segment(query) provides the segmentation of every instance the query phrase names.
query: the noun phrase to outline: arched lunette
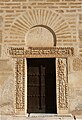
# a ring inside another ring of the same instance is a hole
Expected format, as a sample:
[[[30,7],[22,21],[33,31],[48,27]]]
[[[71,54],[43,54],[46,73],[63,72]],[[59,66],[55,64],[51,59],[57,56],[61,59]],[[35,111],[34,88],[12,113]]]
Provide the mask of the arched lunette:
[[[36,25],[30,28],[31,29],[37,27],[43,27],[47,29],[52,33],[54,41],[54,46],[56,46],[56,36],[54,31],[49,27],[45,25]]]

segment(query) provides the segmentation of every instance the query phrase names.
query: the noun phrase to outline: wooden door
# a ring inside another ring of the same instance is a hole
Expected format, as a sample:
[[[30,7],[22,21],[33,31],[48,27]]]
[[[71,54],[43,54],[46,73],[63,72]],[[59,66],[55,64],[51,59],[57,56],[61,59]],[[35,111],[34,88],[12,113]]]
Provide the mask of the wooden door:
[[[28,68],[27,72],[28,77],[27,82],[27,107],[28,111],[26,112],[31,113],[56,113],[56,82],[55,65],[55,59],[48,58],[44,59],[46,58],[31,58],[27,59],[27,64]]]

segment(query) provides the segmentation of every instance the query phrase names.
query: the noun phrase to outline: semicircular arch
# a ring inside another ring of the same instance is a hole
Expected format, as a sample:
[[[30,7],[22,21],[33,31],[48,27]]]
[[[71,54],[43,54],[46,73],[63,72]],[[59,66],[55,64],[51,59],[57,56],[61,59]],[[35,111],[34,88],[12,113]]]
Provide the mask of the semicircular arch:
[[[51,32],[53,36],[54,46],[56,46],[57,42],[61,41],[63,42],[62,40],[66,38],[68,39],[72,39],[72,33],[70,27],[65,19],[59,14],[51,10],[43,9],[31,9],[33,10],[29,10],[20,15],[15,19],[10,28],[10,34],[11,36],[16,38],[16,39],[25,40],[25,37],[27,33],[31,28],[36,27],[43,27],[47,29]]]

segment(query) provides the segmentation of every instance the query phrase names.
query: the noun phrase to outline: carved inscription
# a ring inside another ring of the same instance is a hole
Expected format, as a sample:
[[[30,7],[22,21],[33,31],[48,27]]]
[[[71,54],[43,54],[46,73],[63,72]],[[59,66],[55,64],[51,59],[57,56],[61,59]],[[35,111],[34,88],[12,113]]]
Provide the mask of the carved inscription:
[[[37,56],[42,56],[42,57],[46,55],[48,56],[55,57],[64,57],[73,56],[74,54],[74,49],[72,48],[64,48],[58,47],[60,48],[54,47],[49,48],[51,47],[46,48],[48,47],[41,47],[43,48],[38,47],[40,48],[34,47],[36,48],[31,47],[33,48],[29,48],[28,50],[24,50],[24,48],[10,48],[9,53],[11,55],[14,57],[21,57],[19,56],[24,57],[35,56],[39,55]]]
[[[15,55],[24,55],[24,48],[10,48],[9,50],[9,54],[14,56]]]
[[[16,65],[16,109],[20,110],[24,110],[24,80],[25,82],[24,77],[25,71],[24,70],[24,66],[25,62],[24,64],[24,59],[20,58],[17,58]]]
[[[59,106],[58,104],[59,109],[61,109],[66,110],[68,107],[68,101],[67,97],[68,91],[68,87],[67,89],[68,85],[67,72],[67,63],[66,58],[58,58],[57,61],[57,74],[58,82],[57,80],[58,84],[58,96],[59,94],[58,98],[58,102]]]

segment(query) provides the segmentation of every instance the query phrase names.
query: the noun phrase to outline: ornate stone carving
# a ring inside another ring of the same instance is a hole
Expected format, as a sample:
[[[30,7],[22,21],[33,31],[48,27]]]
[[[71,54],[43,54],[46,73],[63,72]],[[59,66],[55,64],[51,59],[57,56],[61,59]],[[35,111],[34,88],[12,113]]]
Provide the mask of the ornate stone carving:
[[[68,84],[67,71],[67,59],[65,58],[58,58],[57,61],[57,75],[58,81],[57,79],[58,85],[58,106],[61,111],[61,109],[66,110],[68,107],[68,95],[67,97],[68,91]]]
[[[11,48],[13,47],[9,48],[9,54],[14,56],[15,55],[24,55],[24,48]]]
[[[73,56],[74,54],[74,49],[72,47],[68,48],[70,47],[65,48],[67,47],[64,48],[60,47],[41,47],[43,48],[37,47],[31,47],[27,50],[26,50],[23,48],[10,48],[9,50],[9,54],[13,56],[14,57],[32,57],[30,56],[34,57],[32,56],[37,57],[37,56],[40,57],[38,56],[43,57],[47,57],[45,56],[54,57],[64,57]]]
[[[24,85],[25,79],[24,81],[25,77],[24,79],[25,72],[24,69],[25,65],[24,67],[25,62],[24,59],[20,58],[17,58],[16,65],[16,109],[23,110],[24,110]]]
[[[23,48],[10,48],[9,51],[10,55],[15,58],[17,59],[16,64],[16,109],[20,111],[26,109],[23,107],[25,107],[24,103],[25,99],[24,96],[24,91],[25,87],[24,82],[25,81],[24,78],[25,74],[24,67],[25,61],[24,63],[24,58],[27,58],[31,57],[31,58],[35,57],[39,58],[38,57],[42,58],[40,57],[53,57],[57,59],[57,84],[58,88],[57,90],[58,94],[57,92],[58,108],[60,110],[67,110],[68,108],[68,95],[67,97],[68,91],[68,85],[67,64],[67,57],[75,55],[74,54],[74,49],[72,48],[64,48],[50,47],[52,48],[48,47],[49,48],[45,47],[47,48],[30,48],[26,50]]]

